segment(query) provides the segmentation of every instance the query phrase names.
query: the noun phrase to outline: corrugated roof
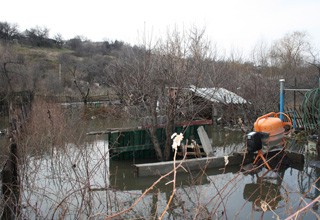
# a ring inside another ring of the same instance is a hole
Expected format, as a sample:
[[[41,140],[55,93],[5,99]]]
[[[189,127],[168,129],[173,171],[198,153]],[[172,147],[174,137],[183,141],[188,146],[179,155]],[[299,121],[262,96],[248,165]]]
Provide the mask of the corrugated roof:
[[[226,89],[222,88],[214,88],[216,87],[210,88],[198,88],[192,85],[190,86],[190,90],[196,94],[198,96],[206,99],[209,101],[218,103],[231,104],[244,104],[248,102],[240,96]]]

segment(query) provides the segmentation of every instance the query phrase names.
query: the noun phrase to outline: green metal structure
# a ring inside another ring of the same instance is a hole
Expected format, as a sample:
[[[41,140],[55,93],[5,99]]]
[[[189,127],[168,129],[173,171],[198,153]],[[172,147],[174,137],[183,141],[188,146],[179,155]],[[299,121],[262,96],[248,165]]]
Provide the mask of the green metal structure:
[[[156,158],[156,156],[154,148],[148,129],[134,129],[136,130],[113,131],[108,134],[108,138],[110,153],[110,158],[118,160],[127,160],[135,158],[136,159],[152,159]],[[193,124],[195,125],[183,126],[176,126],[175,131],[176,133],[180,133],[180,132],[184,134],[184,140],[191,138],[197,141],[197,143],[201,143],[197,132],[197,128],[202,125],[206,130],[208,124]],[[161,147],[164,147],[166,139],[165,128],[161,127],[157,129],[157,135],[158,141]]]

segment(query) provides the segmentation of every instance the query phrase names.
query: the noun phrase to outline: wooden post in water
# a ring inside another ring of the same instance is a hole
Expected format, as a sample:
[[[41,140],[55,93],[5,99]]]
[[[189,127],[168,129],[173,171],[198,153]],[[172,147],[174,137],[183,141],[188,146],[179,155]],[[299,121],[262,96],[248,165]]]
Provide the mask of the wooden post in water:
[[[18,163],[17,144],[13,142],[10,146],[10,152],[9,157],[1,173],[2,181],[2,192],[4,205],[4,209],[1,218],[3,220],[11,219],[15,219],[18,215],[19,207],[18,209],[19,199],[19,190],[18,167]]]
[[[17,141],[21,137],[21,133],[27,121],[27,116],[31,109],[32,94],[28,92],[26,93],[21,92],[14,96],[13,94],[9,95],[9,121],[10,125],[9,130],[9,137],[11,141],[10,150],[8,158],[3,168],[1,173],[2,183],[2,189],[1,189],[3,204],[3,213],[0,213],[1,220],[14,219],[18,219],[20,210],[20,184],[18,172],[18,159],[19,161],[18,152]]]

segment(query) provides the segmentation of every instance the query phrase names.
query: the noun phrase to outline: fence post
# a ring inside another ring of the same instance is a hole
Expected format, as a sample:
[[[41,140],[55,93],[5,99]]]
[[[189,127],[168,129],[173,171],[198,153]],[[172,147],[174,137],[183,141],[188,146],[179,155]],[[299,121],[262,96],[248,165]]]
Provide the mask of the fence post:
[[[284,113],[284,85],[285,79],[281,79],[279,80],[280,82],[280,113]],[[280,119],[283,120],[283,114],[280,114]]]
[[[4,205],[4,209],[1,218],[2,220],[9,219],[14,219],[18,216],[19,208],[18,209],[19,201],[19,195],[20,197],[19,191],[18,166],[18,162],[17,147],[16,143],[12,143],[10,146],[10,154],[8,159],[1,173],[2,181],[2,192]]]

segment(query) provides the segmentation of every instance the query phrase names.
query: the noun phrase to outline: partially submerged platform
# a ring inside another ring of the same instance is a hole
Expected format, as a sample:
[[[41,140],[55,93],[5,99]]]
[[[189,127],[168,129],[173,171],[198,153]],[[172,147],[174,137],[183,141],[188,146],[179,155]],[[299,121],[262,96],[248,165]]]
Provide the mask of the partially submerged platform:
[[[241,170],[241,166],[253,162],[253,157],[249,157],[245,154],[235,153],[228,156],[222,156],[218,157],[214,156],[210,157],[197,158],[181,160],[176,160],[176,165],[182,163],[183,167],[188,171],[193,171],[206,169],[217,168],[221,168],[235,166],[239,166],[239,171]],[[141,177],[146,176],[159,176],[167,173],[172,171],[174,161],[164,161],[166,162],[161,162],[138,164],[133,165],[136,167],[137,176]],[[292,151],[284,151],[288,159],[294,168],[298,169],[302,169],[304,162],[304,155],[300,153]],[[185,172],[184,168],[178,168],[176,172]]]
[[[220,168],[225,167],[226,162],[224,157],[217,157],[212,156],[212,157],[195,158],[191,159],[181,160],[176,160],[176,165],[181,163],[186,170],[191,171],[204,169],[209,168]],[[164,162],[149,163],[139,164],[135,164],[136,170],[138,176],[148,176],[161,175],[165,174],[169,172],[173,169],[173,165],[174,161],[166,161]],[[228,161],[227,166],[239,165],[243,163],[249,163],[252,159],[245,158],[243,154],[233,154],[235,155],[225,156]],[[184,168],[179,168],[176,172],[185,172]]]

